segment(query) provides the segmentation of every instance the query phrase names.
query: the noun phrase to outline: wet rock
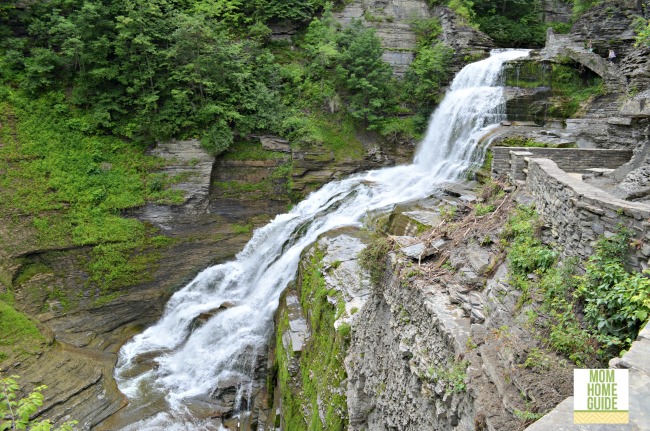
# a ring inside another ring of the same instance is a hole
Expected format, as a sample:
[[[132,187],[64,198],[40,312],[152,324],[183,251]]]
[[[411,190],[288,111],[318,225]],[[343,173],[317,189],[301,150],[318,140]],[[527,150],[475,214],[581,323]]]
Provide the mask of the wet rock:
[[[285,303],[288,311],[289,327],[287,331],[282,336],[283,345],[285,350],[289,352],[297,353],[302,351],[305,345],[306,340],[309,338],[310,334],[306,319],[302,312],[297,294],[295,291],[291,290],[285,295]]]
[[[400,251],[408,257],[414,260],[420,260],[428,257],[436,253],[437,249],[432,247],[428,247],[423,243],[417,243],[417,244],[407,247],[401,249]]]
[[[167,206],[148,203],[139,217],[167,230],[178,223],[177,218],[187,214],[204,213],[207,209],[210,186],[210,181],[214,158],[203,148],[197,139],[183,141],[173,140],[158,143],[151,153],[166,160],[167,164],[159,172],[167,175],[171,178],[183,176],[184,180],[171,186],[172,190],[180,190],[183,194],[183,205],[175,208]]]
[[[221,305],[217,308],[200,313],[192,322],[190,326],[193,330],[201,326],[213,317],[219,313],[235,306],[233,302],[226,301]]]

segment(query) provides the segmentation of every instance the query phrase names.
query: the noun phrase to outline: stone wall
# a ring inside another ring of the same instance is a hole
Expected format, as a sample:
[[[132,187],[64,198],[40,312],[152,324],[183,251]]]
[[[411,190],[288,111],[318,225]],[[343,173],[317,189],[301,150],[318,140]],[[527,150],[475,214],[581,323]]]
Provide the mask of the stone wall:
[[[553,238],[564,250],[564,255],[576,255],[585,260],[592,254],[594,243],[600,235],[611,235],[618,230],[619,224],[631,230],[636,246],[629,263],[638,270],[647,269],[650,255],[650,205],[620,200],[602,190],[571,177],[552,160],[537,158],[527,158],[526,187],[533,198],[537,210],[549,226]]]
[[[534,157],[543,158],[550,158],[555,161],[560,169],[566,170],[572,172],[583,172],[589,169],[598,168],[616,169],[629,161],[632,156],[633,150],[600,149],[562,148],[507,147],[498,147],[496,146],[491,149],[493,158],[492,161],[492,170],[493,176],[498,176],[511,171],[511,152],[527,152]]]

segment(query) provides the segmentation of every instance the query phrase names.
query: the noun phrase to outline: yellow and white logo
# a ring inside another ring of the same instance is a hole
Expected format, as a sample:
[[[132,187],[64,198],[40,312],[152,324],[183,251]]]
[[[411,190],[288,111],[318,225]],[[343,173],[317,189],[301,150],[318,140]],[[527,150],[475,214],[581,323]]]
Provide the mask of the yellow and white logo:
[[[574,369],[574,424],[625,424],[629,422],[629,381],[628,370],[622,369]]]

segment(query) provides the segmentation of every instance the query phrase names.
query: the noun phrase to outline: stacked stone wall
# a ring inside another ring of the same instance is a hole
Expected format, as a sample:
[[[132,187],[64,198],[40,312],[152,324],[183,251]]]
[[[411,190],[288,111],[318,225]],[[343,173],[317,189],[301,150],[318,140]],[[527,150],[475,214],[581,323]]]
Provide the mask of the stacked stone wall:
[[[537,158],[527,158],[527,170],[526,187],[533,198],[537,210],[549,226],[553,238],[563,249],[566,256],[574,255],[586,260],[593,252],[593,246],[600,235],[611,236],[617,231],[621,225],[632,231],[634,250],[629,261],[633,268],[640,270],[647,269],[650,256],[650,205],[641,203],[625,201],[614,197],[602,190],[571,177],[552,160]]]
[[[632,150],[618,149],[592,149],[570,148],[546,148],[524,147],[500,147],[496,146],[491,149],[493,158],[492,161],[492,168],[493,176],[498,176],[507,173],[511,171],[511,150],[516,152],[523,151],[530,153],[533,157],[542,158],[549,158],[556,162],[560,169],[572,172],[583,172],[593,168],[600,168],[615,169],[629,161],[632,156]]]

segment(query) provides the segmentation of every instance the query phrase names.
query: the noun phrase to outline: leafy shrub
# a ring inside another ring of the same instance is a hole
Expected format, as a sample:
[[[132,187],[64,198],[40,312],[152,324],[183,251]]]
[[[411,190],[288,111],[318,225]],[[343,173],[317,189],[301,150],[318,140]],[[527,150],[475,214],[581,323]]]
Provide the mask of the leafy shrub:
[[[573,0],[573,18],[576,19],[584,13],[589,9],[598,4],[604,0]]]
[[[432,45],[423,45],[418,48],[414,59],[406,73],[404,83],[404,88],[412,101],[414,101],[420,112],[428,114],[439,99],[441,94],[440,89],[449,79],[449,74],[450,66],[453,55],[453,49],[441,42]]]
[[[646,19],[639,17],[634,21],[634,27],[637,34],[635,38],[635,46],[639,47],[642,46],[650,47],[650,19]]]
[[[610,238],[603,237],[598,240],[594,253],[587,262],[585,275],[582,277],[578,292],[585,302],[584,307],[585,319],[593,325],[601,335],[598,339],[609,347],[619,347],[626,348],[636,337],[641,326],[647,321],[650,314],[650,278],[638,272],[630,272],[624,267],[628,256],[630,232],[623,229]]]
[[[56,429],[52,429],[52,423],[48,420],[39,421],[30,419],[38,410],[43,404],[43,398],[42,391],[48,388],[44,385],[36,387],[32,392],[23,398],[18,398],[18,393],[20,393],[20,388],[16,381],[20,377],[16,376],[4,377],[0,373],[0,430],[7,431],[18,430],[43,431],[71,431],[78,421],[70,421],[66,422]]]
[[[451,221],[456,217],[458,210],[458,208],[454,205],[448,204],[443,205],[439,206],[439,213],[442,219],[446,221]]]
[[[201,145],[212,155],[216,156],[227,150],[233,142],[234,138],[233,134],[230,128],[223,119],[220,119],[212,126],[201,141]]]
[[[510,284],[522,291],[521,301],[529,301],[534,297],[541,301],[541,308],[545,313],[545,317],[539,320],[549,346],[558,352],[564,354],[578,365],[599,365],[628,348],[637,335],[640,328],[650,318],[650,279],[645,274],[628,271],[626,267],[630,245],[630,232],[624,229],[609,238],[599,237],[594,253],[586,262],[584,274],[580,275],[579,262],[574,257],[556,265],[557,253],[537,240],[538,220],[531,208],[520,207],[506,225],[503,236],[511,241],[507,254],[511,272]],[[536,276],[530,279],[526,276],[532,271]]]

